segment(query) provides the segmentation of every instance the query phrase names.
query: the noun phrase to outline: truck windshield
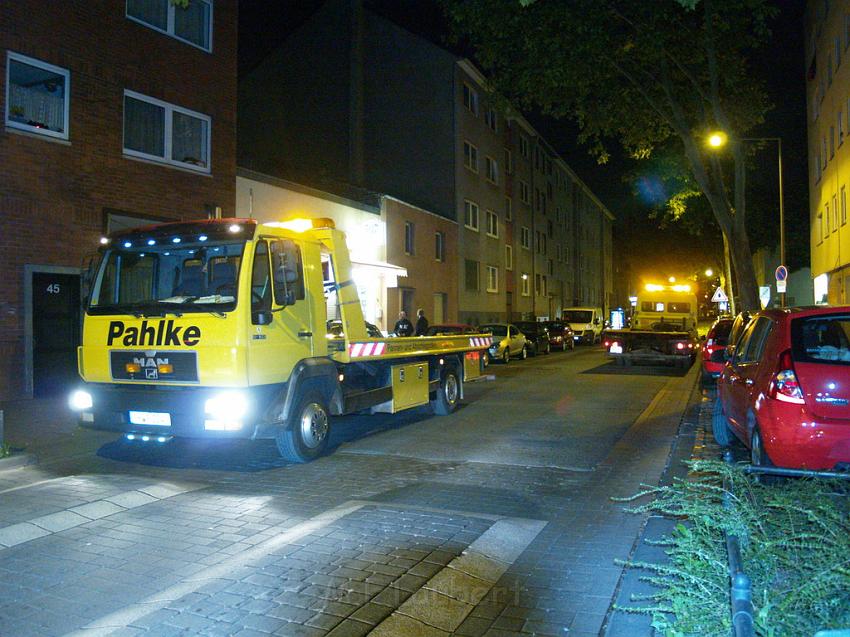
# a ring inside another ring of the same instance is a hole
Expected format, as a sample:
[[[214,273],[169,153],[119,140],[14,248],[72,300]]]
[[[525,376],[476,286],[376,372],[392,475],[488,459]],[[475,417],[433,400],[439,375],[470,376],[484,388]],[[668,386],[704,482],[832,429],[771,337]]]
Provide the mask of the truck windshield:
[[[205,236],[204,242],[154,245],[139,241],[127,241],[105,252],[95,279],[90,299],[89,312],[96,314],[123,312],[137,314],[176,312],[229,311],[236,305],[238,274],[245,244],[244,240],[220,242],[207,241]],[[122,247],[128,244],[141,244],[140,247]]]
[[[570,323],[588,323],[592,322],[592,311],[586,310],[565,310],[562,314],[562,319]]]

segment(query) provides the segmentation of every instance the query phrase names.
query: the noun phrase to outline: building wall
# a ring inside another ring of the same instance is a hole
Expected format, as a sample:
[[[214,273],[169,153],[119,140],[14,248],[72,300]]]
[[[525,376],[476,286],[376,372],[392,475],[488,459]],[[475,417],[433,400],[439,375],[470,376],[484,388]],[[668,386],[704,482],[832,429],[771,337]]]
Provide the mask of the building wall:
[[[814,278],[826,274],[828,278],[828,302],[832,304],[850,303],[850,286],[845,286],[843,269],[850,265],[850,227],[847,223],[847,190],[850,185],[850,146],[847,142],[850,126],[850,42],[845,27],[850,13],[841,3],[809,2],[806,11],[806,63],[808,70],[807,92],[810,213],[811,243],[811,273]]]
[[[31,341],[25,339],[27,309],[24,303],[24,266],[80,268],[86,256],[96,250],[108,212],[164,219],[202,217],[217,206],[230,215],[234,209],[235,151],[236,41],[237,3],[233,0],[217,0],[214,5],[212,54],[125,18],[124,3],[50,3],[22,0],[4,3],[0,23],[0,103],[5,114],[9,51],[70,71],[70,109],[67,142],[19,131],[4,125],[0,132],[0,212],[5,226],[0,236],[0,253],[4,255],[0,280],[0,399],[21,396],[32,380],[20,371]],[[123,90],[132,90],[211,117],[211,170],[209,174],[128,158],[122,154]]]
[[[402,307],[404,290],[409,292],[409,318],[415,323],[415,311],[422,307],[429,322],[456,323],[458,319],[457,258],[458,226],[455,222],[390,197],[384,197],[383,210],[387,226],[387,261],[407,269],[408,277],[399,277],[397,288],[387,288],[385,329],[391,331]],[[405,223],[413,223],[413,251],[408,253],[405,249]],[[435,252],[435,235],[438,231],[443,235],[443,260],[437,260]],[[436,316],[436,294],[442,295],[443,317]]]

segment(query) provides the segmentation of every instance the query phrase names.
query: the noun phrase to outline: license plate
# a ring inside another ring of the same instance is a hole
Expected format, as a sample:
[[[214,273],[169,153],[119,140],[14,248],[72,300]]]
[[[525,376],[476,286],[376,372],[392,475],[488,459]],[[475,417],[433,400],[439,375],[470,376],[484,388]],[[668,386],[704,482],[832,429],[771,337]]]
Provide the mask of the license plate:
[[[610,347],[609,352],[612,353],[623,353],[623,349],[621,345],[618,343],[613,343]]]
[[[134,411],[129,411],[129,420],[131,424],[142,425],[167,426],[171,426],[170,413]]]

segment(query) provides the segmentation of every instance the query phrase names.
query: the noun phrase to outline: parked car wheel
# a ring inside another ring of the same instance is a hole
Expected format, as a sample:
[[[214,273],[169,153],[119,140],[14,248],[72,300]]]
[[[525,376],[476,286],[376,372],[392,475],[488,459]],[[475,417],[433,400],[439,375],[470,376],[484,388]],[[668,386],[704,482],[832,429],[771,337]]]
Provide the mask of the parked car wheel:
[[[528,357],[528,350],[527,346],[523,346],[520,356],[522,360],[526,360]]]
[[[734,435],[730,427],[722,406],[719,396],[715,401],[712,416],[712,431],[715,441],[721,446],[726,447],[730,445],[734,439]]]
[[[435,399],[430,402],[432,410],[435,414],[443,416],[451,414],[456,408],[459,401],[460,393],[460,382],[456,372],[453,367],[448,367],[441,373],[440,383],[436,393]]]
[[[502,355],[502,362],[507,365],[510,361],[510,352],[509,348],[505,348],[505,349]]]
[[[761,434],[757,425],[756,424],[751,436],[751,450],[750,448],[751,463],[756,466],[765,467],[770,467],[774,466],[763,446],[763,442]]]

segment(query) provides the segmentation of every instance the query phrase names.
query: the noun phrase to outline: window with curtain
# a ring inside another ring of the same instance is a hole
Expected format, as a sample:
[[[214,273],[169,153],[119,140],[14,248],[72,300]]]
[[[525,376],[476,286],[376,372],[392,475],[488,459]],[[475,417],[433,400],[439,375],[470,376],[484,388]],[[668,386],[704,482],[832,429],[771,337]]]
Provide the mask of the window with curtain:
[[[128,18],[165,33],[171,36],[194,45],[207,51],[211,50],[212,1],[208,0],[189,0],[187,7],[177,6],[169,0],[127,0],[126,9],[126,14]]]
[[[70,74],[68,70],[9,51],[7,55],[6,77],[8,92],[5,109],[5,124],[9,127],[57,138],[68,139],[69,97]]]
[[[136,93],[125,91],[124,106],[124,154],[177,165],[209,173],[210,143],[210,117]]]

